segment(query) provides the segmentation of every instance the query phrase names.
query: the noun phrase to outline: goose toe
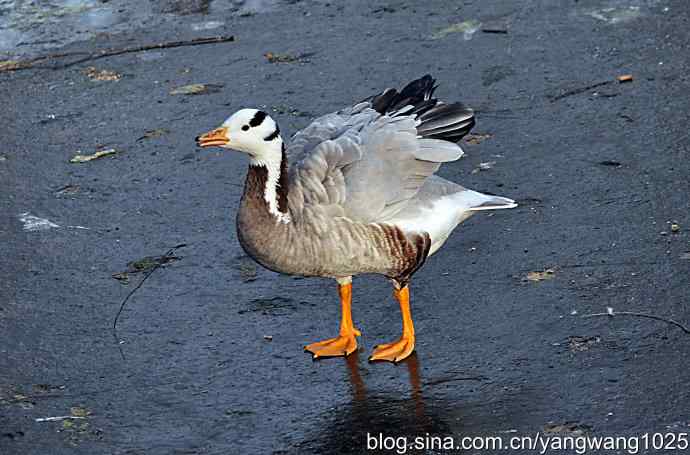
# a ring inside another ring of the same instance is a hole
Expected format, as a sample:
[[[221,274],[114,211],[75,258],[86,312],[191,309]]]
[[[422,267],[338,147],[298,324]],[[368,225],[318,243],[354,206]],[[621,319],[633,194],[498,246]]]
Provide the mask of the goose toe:
[[[312,343],[304,347],[305,352],[309,352],[313,355],[313,359],[328,357],[346,356],[357,350],[357,342],[355,337],[359,335],[359,331],[357,331],[350,335],[341,335],[337,337],[317,342]]]
[[[377,346],[369,359],[370,362],[377,361],[388,361],[396,363],[401,361],[408,357],[414,351],[415,343],[414,337],[404,336],[392,343],[381,344]]]

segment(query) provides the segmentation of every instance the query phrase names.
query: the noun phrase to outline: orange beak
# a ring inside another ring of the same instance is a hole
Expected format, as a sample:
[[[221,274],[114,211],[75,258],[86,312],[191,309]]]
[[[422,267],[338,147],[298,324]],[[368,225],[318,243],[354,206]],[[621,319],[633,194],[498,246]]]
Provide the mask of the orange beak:
[[[227,134],[228,128],[222,127],[214,130],[201,135],[196,138],[198,146],[203,147],[221,146],[226,145],[229,141]]]

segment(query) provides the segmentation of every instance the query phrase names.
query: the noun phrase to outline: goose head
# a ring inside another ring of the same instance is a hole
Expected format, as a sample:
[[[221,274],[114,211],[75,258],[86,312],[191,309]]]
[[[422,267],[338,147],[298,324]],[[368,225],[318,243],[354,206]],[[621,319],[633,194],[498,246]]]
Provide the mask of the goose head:
[[[263,111],[255,109],[241,109],[226,119],[220,127],[201,135],[196,138],[197,144],[201,147],[211,147],[215,146],[232,149],[248,154],[254,161],[272,161],[281,157],[283,143],[277,123]]]

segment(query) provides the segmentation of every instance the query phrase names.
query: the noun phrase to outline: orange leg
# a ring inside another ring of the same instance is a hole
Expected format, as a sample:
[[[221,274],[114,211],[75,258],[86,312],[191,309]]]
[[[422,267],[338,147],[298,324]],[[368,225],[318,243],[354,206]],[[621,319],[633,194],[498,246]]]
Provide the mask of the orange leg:
[[[354,352],[357,348],[356,336],[360,336],[361,332],[354,327],[351,312],[352,286],[351,282],[344,284],[339,284],[339,292],[341,303],[342,316],[341,316],[340,333],[338,337],[325,340],[307,345],[304,350],[313,353],[313,359],[324,357],[342,356],[346,356]]]
[[[395,342],[377,345],[369,361],[375,361],[380,360],[384,361],[398,362],[408,357],[414,351],[415,339],[414,328],[410,310],[409,297],[409,286],[403,288],[394,290],[394,295],[399,302],[402,316],[403,330],[402,336]]]

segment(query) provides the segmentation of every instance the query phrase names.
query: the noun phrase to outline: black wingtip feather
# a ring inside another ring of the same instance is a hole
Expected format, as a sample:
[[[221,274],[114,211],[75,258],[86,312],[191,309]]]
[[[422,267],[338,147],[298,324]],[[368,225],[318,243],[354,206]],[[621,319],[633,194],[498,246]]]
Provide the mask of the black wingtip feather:
[[[372,97],[367,100],[371,102],[374,109],[382,114],[388,114],[400,109],[408,105],[412,105],[416,107],[430,100],[436,87],[435,80],[428,74],[420,78],[409,83],[399,92],[395,89],[390,88],[379,94]]]
[[[445,104],[432,97],[434,92],[438,86],[435,79],[428,74],[407,84],[400,92],[390,88],[365,100],[370,102],[375,110],[383,115],[395,116],[398,110],[410,105],[414,107],[399,114],[406,116],[413,116],[421,122],[418,126],[418,133],[423,137],[446,140],[452,142],[457,142],[469,132],[475,123],[473,111],[460,103]]]
[[[428,74],[421,78],[413,81],[406,85],[400,92],[400,98],[402,99],[406,98],[426,100],[432,97],[435,87],[435,80]]]
[[[385,114],[391,104],[398,94],[397,90],[389,88],[382,93],[371,98],[370,99],[373,108],[378,112]]]

